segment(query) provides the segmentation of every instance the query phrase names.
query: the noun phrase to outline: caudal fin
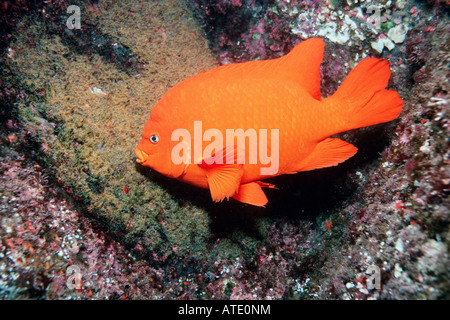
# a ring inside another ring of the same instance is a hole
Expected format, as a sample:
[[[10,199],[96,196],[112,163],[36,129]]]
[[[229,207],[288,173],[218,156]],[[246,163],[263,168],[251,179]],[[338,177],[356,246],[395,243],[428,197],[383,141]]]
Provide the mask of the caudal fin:
[[[393,120],[398,117],[402,109],[403,103],[397,92],[385,89],[390,76],[390,69],[387,61],[374,58],[367,58],[361,62],[353,69],[333,96],[323,100],[330,112],[335,112],[340,119],[336,121],[337,127],[332,129],[332,134],[362,127],[368,126]]]

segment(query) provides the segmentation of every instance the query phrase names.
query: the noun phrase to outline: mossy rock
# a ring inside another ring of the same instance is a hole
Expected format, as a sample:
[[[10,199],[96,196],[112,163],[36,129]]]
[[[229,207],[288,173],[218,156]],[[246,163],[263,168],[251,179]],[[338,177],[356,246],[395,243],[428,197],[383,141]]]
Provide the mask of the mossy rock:
[[[152,107],[168,89],[185,78],[216,66],[218,62],[210,53],[198,26],[187,9],[177,1],[156,2],[114,1],[101,1],[96,11],[82,8],[82,22],[94,24],[102,32],[127,47],[145,63],[140,73],[131,75],[96,54],[82,54],[66,43],[60,34],[49,32],[41,18],[29,17],[22,21],[11,45],[15,55],[8,62],[23,85],[33,92],[45,92],[45,99],[31,103],[30,98],[16,104],[20,118],[40,149],[41,160],[53,167],[56,177],[83,207],[105,224],[107,228],[130,246],[140,243],[149,252],[172,252],[174,247],[181,253],[187,251],[204,255],[206,242],[210,235],[210,217],[204,208],[174,197],[157,181],[153,181],[151,177],[156,173],[137,167],[134,151]],[[199,197],[204,197],[205,193],[199,191]],[[178,188],[194,188],[187,185]]]

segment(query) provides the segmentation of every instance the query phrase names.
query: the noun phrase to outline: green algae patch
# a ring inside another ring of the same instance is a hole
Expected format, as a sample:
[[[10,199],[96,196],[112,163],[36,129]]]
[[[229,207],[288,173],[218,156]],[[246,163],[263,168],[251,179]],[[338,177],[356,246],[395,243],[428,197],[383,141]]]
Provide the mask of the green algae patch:
[[[144,64],[138,74],[128,74],[96,53],[82,54],[65,41],[61,35],[51,32],[39,18],[28,17],[22,21],[11,47],[14,53],[7,62],[21,82],[31,92],[45,92],[45,100],[33,102],[28,99],[16,103],[17,113],[39,148],[42,161],[53,167],[56,177],[83,206],[109,229],[131,246],[141,243],[148,252],[172,250],[175,246],[179,251],[201,252],[205,241],[210,235],[209,226],[210,218],[205,210],[190,204],[181,204],[159,184],[137,171],[134,151],[151,108],[169,88],[186,78],[217,65],[217,61],[210,53],[197,25],[186,9],[176,1],[152,2],[122,1],[101,1],[95,11],[81,7],[82,21],[96,26],[100,31],[129,48]]]

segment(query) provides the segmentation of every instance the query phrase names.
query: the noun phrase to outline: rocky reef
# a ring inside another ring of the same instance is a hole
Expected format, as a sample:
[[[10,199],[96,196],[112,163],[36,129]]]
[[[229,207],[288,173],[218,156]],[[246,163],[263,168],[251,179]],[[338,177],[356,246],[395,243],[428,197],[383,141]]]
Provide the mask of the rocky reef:
[[[22,1],[0,1],[1,51],[0,102],[2,106],[0,126],[0,297],[4,299],[423,299],[449,299],[449,163],[449,42],[448,3],[444,1],[314,1],[280,0],[99,1]],[[270,179],[280,189],[268,191],[268,208],[255,208],[232,201],[213,204],[207,192],[164,177],[135,163],[134,150],[152,106],[175,84],[188,77],[221,64],[279,57],[290,51],[294,45],[312,36],[326,39],[325,56],[322,65],[322,96],[331,95],[355,64],[368,55],[389,60],[392,71],[390,88],[399,92],[405,103],[401,116],[392,122],[341,134],[341,138],[359,147],[357,155],[340,166]],[[68,5],[78,5],[81,15],[81,30],[67,28]]]

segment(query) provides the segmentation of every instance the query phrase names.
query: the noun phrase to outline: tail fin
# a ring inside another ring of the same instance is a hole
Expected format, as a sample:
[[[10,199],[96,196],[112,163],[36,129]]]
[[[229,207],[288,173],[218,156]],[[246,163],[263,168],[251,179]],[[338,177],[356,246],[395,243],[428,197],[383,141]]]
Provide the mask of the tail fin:
[[[374,58],[367,58],[361,62],[353,69],[333,96],[323,100],[330,111],[342,116],[341,121],[336,121],[339,127],[334,130],[332,134],[362,127],[368,126],[393,120],[398,117],[402,109],[403,103],[397,92],[385,89],[390,76],[390,69],[387,61]]]

